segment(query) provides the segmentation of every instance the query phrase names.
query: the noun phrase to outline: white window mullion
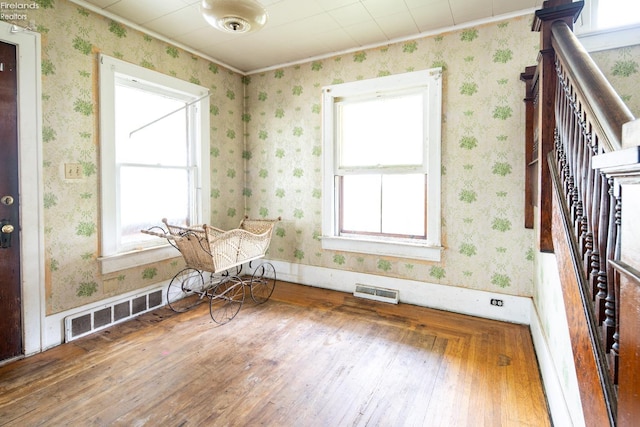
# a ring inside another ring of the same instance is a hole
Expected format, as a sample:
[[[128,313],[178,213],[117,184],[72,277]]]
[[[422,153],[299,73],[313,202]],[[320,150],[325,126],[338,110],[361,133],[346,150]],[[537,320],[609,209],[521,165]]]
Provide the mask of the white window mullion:
[[[115,221],[113,238],[105,239],[110,241],[115,240],[111,245],[111,253],[117,253],[118,249],[122,246],[121,232],[120,234],[121,226],[121,200],[119,195],[122,183],[121,174],[121,165],[116,163],[115,165],[114,188],[113,187],[114,195],[114,217]],[[114,161],[115,164],[115,158]]]
[[[379,209],[380,213],[379,230],[380,233],[383,233],[384,227],[383,229],[384,219],[384,181],[385,175],[381,173],[380,178],[380,189],[379,187],[380,195],[380,204]]]

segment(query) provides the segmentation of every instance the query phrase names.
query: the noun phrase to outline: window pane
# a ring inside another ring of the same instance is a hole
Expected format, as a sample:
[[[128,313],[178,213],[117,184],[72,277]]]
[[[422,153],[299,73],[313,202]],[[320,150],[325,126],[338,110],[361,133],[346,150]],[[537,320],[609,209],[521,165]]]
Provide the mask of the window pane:
[[[380,233],[380,219],[381,175],[349,175],[342,177],[342,231],[354,231],[376,233]]]
[[[640,22],[640,3],[636,0],[599,0],[597,3],[597,26],[602,29],[605,28],[619,27],[634,24]],[[625,11],[625,13],[621,13],[621,11]]]
[[[150,237],[140,233],[140,230],[159,225],[161,218],[167,218],[170,223],[188,224],[190,198],[189,193],[189,175],[187,170],[143,167],[135,167],[121,166],[120,171],[120,212],[122,245]]]
[[[185,106],[185,102],[140,89],[121,85],[115,85],[116,161],[120,163],[159,164],[166,165],[183,166],[187,165],[187,141],[186,137],[187,115],[186,109],[170,115],[140,130],[137,129]],[[138,130],[131,136],[133,130]]]
[[[339,167],[414,165],[421,165],[423,161],[423,127],[424,115],[422,94],[413,94],[400,96],[378,98],[355,102],[345,102],[338,105],[338,125]]]
[[[384,175],[382,182],[382,233],[389,234],[398,234],[412,236],[425,236],[425,217],[426,213],[425,192],[426,181],[424,174],[417,174],[399,175]]]
[[[342,177],[342,222],[341,231],[422,237],[426,236],[425,221],[426,209],[425,192],[426,180],[423,174],[390,174],[386,175],[348,175]]]

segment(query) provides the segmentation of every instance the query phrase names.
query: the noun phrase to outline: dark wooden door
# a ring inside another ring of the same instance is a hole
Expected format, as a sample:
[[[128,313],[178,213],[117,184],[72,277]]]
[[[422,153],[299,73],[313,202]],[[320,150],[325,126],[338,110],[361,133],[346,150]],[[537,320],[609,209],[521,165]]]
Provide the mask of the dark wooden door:
[[[20,355],[23,351],[20,264],[18,176],[18,128],[17,69],[16,46],[0,42],[0,361]]]

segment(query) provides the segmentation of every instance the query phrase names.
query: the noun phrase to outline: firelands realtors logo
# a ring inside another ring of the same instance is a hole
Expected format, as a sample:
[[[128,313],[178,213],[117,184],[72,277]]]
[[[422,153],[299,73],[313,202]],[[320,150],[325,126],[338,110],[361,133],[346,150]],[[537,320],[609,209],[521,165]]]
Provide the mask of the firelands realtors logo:
[[[0,2],[0,20],[15,21],[24,21],[28,20],[28,11],[33,10],[39,9],[39,5],[35,2],[24,3],[12,2]]]

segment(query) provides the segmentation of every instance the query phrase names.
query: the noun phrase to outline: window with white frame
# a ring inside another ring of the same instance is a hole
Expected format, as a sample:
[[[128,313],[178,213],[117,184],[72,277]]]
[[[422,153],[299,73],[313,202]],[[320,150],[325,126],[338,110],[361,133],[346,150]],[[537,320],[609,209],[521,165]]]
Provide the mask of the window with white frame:
[[[640,3],[636,0],[585,0],[584,7],[577,21],[574,25],[574,29],[584,47],[590,52],[626,47],[638,44],[640,36]]]
[[[322,247],[328,249],[439,261],[441,249],[440,179],[441,151],[441,69],[437,68],[323,87],[323,228]]]
[[[101,211],[101,257],[103,274],[180,255],[166,241],[140,232],[140,230],[159,225],[162,218],[167,218],[172,223],[189,225],[201,223],[209,217],[209,109],[208,90],[200,86],[104,55],[100,59]]]

